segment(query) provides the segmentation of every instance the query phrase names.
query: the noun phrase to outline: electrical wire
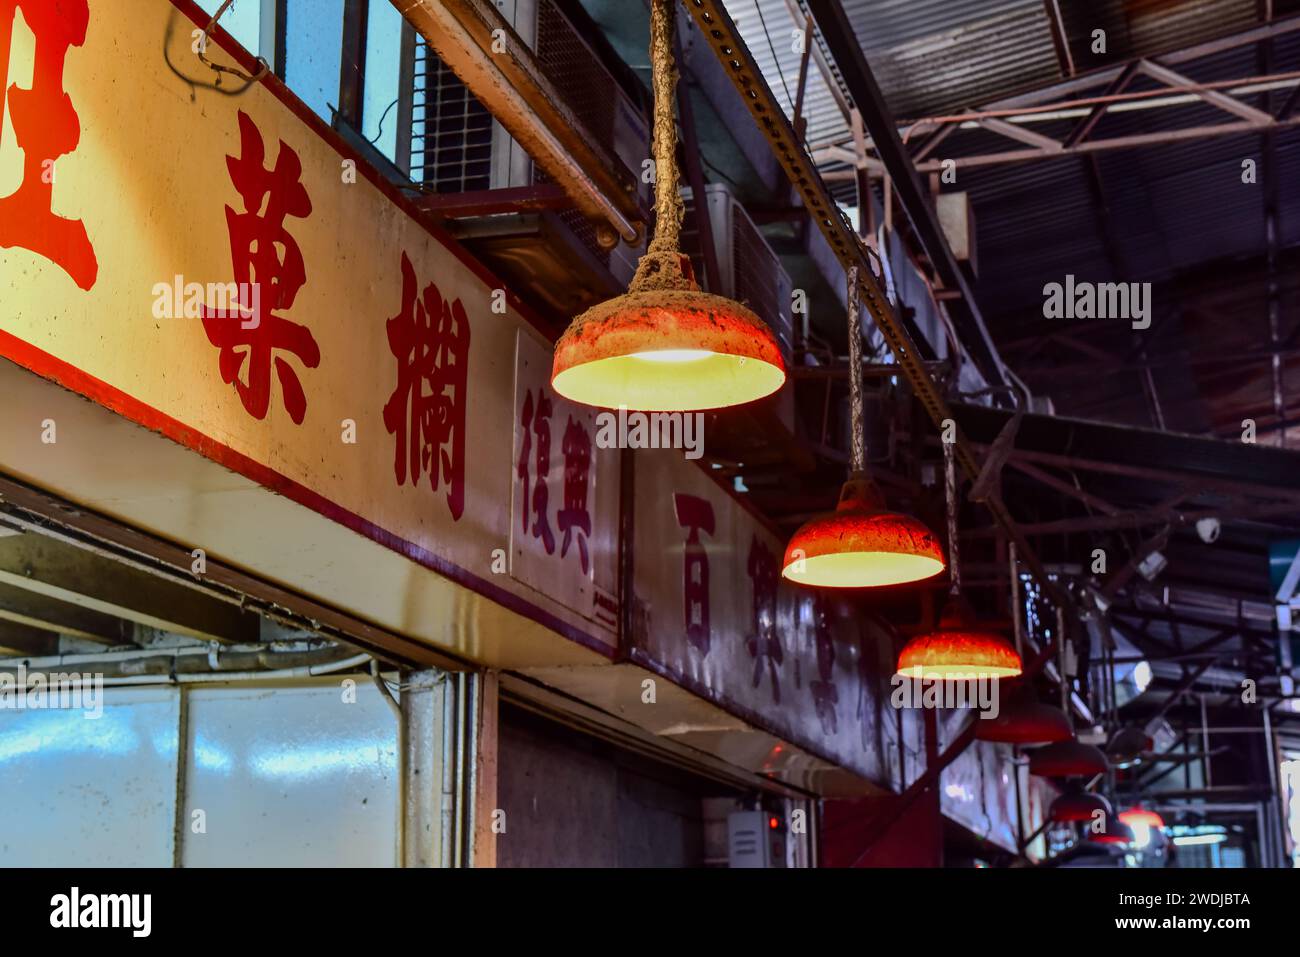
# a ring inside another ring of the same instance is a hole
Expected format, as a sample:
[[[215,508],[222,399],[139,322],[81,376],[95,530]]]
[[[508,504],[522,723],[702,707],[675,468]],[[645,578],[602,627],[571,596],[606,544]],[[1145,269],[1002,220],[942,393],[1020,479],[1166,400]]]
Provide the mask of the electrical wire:
[[[776,53],[775,48],[762,11],[762,0],[755,0],[755,7],[770,51],[773,58],[773,62],[789,105],[793,110],[794,100],[790,93],[779,58]]]

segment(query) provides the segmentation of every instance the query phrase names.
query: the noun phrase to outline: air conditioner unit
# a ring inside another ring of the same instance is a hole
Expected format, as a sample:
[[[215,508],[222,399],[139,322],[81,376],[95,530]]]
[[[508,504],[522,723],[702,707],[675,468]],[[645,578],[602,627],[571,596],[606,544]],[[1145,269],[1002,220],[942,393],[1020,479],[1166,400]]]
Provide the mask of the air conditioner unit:
[[[714,248],[719,268],[721,288],[710,291],[742,303],[752,310],[773,330],[788,363],[791,357],[793,342],[792,309],[792,282],[779,258],[740,204],[724,184],[706,184],[705,189]],[[690,189],[683,189],[683,197],[686,208],[686,220],[682,238],[683,248],[692,254],[697,278],[703,287],[706,278],[703,264],[697,253],[700,248],[694,200]]]
[[[439,193],[475,191],[530,186],[548,179],[523,149],[420,38],[415,51],[416,98],[413,113],[411,177]],[[632,101],[555,0],[497,0],[497,9],[531,51],[562,100],[596,142],[612,145],[612,152],[639,184],[646,204],[652,203],[649,185],[641,182],[642,163],[650,156],[650,132],[644,112]],[[612,273],[620,285],[626,286],[645,247],[621,243],[612,251],[601,249],[595,238],[595,225],[574,209],[559,213],[559,217]]]

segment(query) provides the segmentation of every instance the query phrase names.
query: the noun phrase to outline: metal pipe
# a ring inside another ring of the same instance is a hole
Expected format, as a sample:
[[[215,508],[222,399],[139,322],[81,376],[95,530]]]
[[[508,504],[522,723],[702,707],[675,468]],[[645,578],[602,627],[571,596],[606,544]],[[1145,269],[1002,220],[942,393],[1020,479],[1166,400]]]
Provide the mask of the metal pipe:
[[[67,687],[78,687],[88,684],[100,684],[108,686],[160,685],[301,679],[331,674],[357,667],[371,660],[371,655],[363,653],[346,659],[325,664],[264,671],[227,672],[106,677],[86,676],[67,682]],[[44,670],[40,674],[50,674]]]

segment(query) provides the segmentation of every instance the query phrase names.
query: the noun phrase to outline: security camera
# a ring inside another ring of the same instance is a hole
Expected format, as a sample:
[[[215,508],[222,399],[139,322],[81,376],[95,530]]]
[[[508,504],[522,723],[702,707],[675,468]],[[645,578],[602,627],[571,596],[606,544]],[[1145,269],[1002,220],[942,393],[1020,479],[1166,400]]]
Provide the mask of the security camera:
[[[1194,524],[1199,537],[1204,542],[1208,544],[1214,543],[1218,538],[1221,532],[1221,523],[1218,518],[1211,517],[1207,517],[1199,520]]]

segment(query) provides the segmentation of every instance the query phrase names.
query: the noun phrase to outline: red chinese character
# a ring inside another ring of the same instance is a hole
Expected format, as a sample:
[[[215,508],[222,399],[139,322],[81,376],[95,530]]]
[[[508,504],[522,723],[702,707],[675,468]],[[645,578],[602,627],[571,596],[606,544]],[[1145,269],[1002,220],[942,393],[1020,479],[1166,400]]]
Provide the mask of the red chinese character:
[[[225,206],[234,274],[240,290],[240,309],[204,309],[202,321],[209,341],[220,349],[219,365],[223,381],[233,384],[247,412],[258,420],[264,419],[270,406],[272,363],[281,385],[284,405],[295,425],[303,422],[307,402],[299,377],[287,360],[274,354],[281,349],[297,357],[306,368],[316,368],[320,361],[319,349],[308,327],[275,315],[276,310],[288,310],[305,281],[305,266],[300,248],[282,224],[286,217],[307,218],[313,207],[300,179],[302,168],[297,154],[281,141],[274,170],[264,169],[265,150],[261,132],[243,111],[238,112],[242,156],[226,156],[232,182],[243,200],[244,213]],[[249,301],[247,292],[255,283],[258,291]],[[239,378],[247,359],[247,380]]]
[[[780,704],[780,692],[778,666],[783,663],[784,654],[776,624],[776,612],[778,581],[777,557],[754,535],[748,557],[747,570],[752,583],[752,604],[751,633],[746,642],[746,649],[755,662],[752,687],[758,688],[760,684],[765,663],[770,675],[774,702]]]
[[[519,458],[516,464],[516,472],[523,486],[520,513],[523,532],[527,533],[529,526],[530,486],[531,427],[534,413],[533,395],[531,390],[526,390],[524,402],[521,411],[521,449]]]
[[[396,436],[394,470],[398,485],[405,485],[408,459],[412,486],[418,486],[420,475],[427,470],[431,487],[436,491],[445,479],[449,510],[454,520],[462,516],[464,504],[464,459],[466,396],[470,337],[469,320],[460,299],[448,303],[433,283],[427,284],[417,299],[417,279],[405,252],[400,259],[403,282],[401,311],[386,323],[389,347],[398,364],[397,385],[382,412],[387,431]]]
[[[587,429],[578,421],[569,416],[562,440],[562,450],[564,458],[564,508],[558,512],[557,521],[559,529],[564,535],[561,548],[561,558],[565,557],[573,539],[577,541],[581,568],[585,575],[589,569],[588,539],[592,531],[592,521],[588,506],[589,479],[592,460],[592,441]]]
[[[707,500],[686,494],[678,493],[673,496],[678,525],[689,530],[685,545],[683,568],[684,618],[688,642],[707,655],[711,638],[709,616],[709,569],[707,553],[699,537],[701,531],[713,536],[715,528],[714,508]]]
[[[535,479],[532,493],[533,537],[540,539],[547,554],[552,554],[555,549],[554,535],[549,522],[549,490],[547,482],[550,469],[551,426],[550,420],[554,407],[544,391],[539,389],[536,407],[532,422],[533,432],[536,439],[535,466]]]
[[[81,46],[85,40],[89,17],[87,0],[0,0],[0,136],[3,132],[7,98],[16,143],[24,153],[23,180],[15,192],[0,200],[0,248],[23,247],[58,264],[84,291],[93,287],[99,267],[83,222],[53,215],[54,161],[76,149],[80,134],[79,118],[68,94],[63,89],[65,60],[70,46]],[[8,85],[13,28],[19,10],[36,39],[31,89]]]

